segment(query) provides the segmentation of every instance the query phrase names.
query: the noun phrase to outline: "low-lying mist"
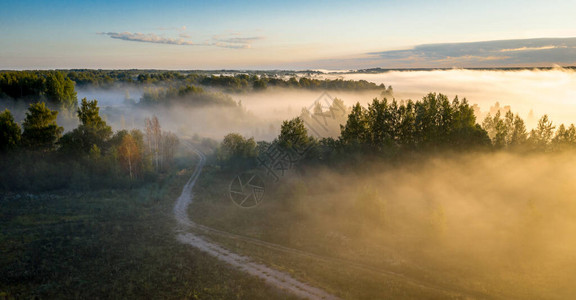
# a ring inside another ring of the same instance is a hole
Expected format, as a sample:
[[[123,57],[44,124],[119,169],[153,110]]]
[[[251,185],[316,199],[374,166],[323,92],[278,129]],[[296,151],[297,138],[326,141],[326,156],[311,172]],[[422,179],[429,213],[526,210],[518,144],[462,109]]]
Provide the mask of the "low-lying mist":
[[[477,122],[481,123],[484,116],[497,101],[501,107],[509,106],[524,119],[529,129],[535,126],[538,118],[547,113],[556,125],[563,123],[569,124],[575,121],[573,113],[576,109],[576,75],[574,71],[559,68],[550,70],[499,71],[485,70],[396,71],[377,74],[349,74],[327,75],[323,77],[363,80],[390,85],[394,88],[394,97],[398,100],[408,99],[417,100],[430,92],[440,92],[451,97],[467,98],[470,104],[478,104],[483,114],[477,117]],[[324,97],[323,92],[272,87],[265,91],[255,92],[229,93],[233,100],[242,104],[241,114],[234,109],[218,107],[199,107],[189,108],[174,106],[167,108],[145,108],[131,106],[129,99],[138,102],[143,93],[142,89],[120,87],[115,89],[95,90],[78,90],[78,98],[98,99],[103,113],[114,129],[142,127],[144,115],[157,114],[164,127],[184,136],[197,135],[218,139],[230,132],[236,132],[248,136],[252,136],[257,140],[270,140],[274,138],[281,122],[299,115],[302,109],[311,107],[317,99]],[[345,105],[349,107],[358,102],[364,105],[380,95],[380,91],[328,91],[327,96],[342,99]]]
[[[294,245],[324,243],[331,254],[398,271],[419,278],[497,297],[522,299],[531,298],[566,299],[576,296],[576,288],[573,283],[576,276],[576,188],[575,153],[536,154],[526,155],[507,153],[476,153],[474,154],[437,156],[396,164],[365,163],[363,168],[344,170],[309,168],[305,176],[279,184],[279,194],[270,197],[272,203],[280,201],[296,218],[294,224],[289,226],[290,240]],[[284,200],[278,195],[289,194]]]
[[[383,83],[394,87],[394,95],[396,99],[419,99],[424,95],[430,92],[440,92],[452,98],[457,95],[461,98],[465,97],[471,104],[478,104],[483,111],[487,111],[496,101],[503,105],[510,105],[514,112],[518,112],[523,119],[527,121],[528,128],[534,126],[538,117],[547,113],[556,124],[565,123],[569,124],[575,122],[574,111],[576,111],[576,72],[566,69],[556,68],[551,70],[532,70],[510,71],[478,70],[463,70],[459,69],[449,70],[423,71],[397,71],[375,74],[347,74],[327,75],[326,78],[340,78],[356,80],[363,79],[378,84]],[[536,117],[531,119],[527,117],[532,109]]]
[[[311,108],[317,100],[324,102],[333,98],[341,98],[348,107],[359,101],[363,103],[381,95],[379,91],[332,91],[325,94],[321,91],[300,90],[285,88],[271,88],[265,91],[257,92],[235,93],[229,94],[239,105],[238,107],[206,106],[199,106],[171,105],[150,107],[131,104],[127,99],[138,101],[144,91],[118,89],[94,90],[78,90],[78,98],[98,99],[101,113],[115,130],[130,128],[144,128],[144,118],[151,115],[156,115],[164,128],[185,137],[190,137],[196,135],[220,140],[227,134],[233,132],[252,137],[258,140],[273,140],[277,135],[282,121],[299,116],[303,108]]]
[[[115,87],[103,88],[77,89],[78,98],[98,99],[101,113],[114,130],[136,128],[143,128],[145,116],[157,115],[163,128],[174,132],[183,137],[197,135],[219,140],[228,133],[234,132],[260,140],[270,140],[275,137],[283,120],[287,120],[300,115],[303,108],[311,108],[316,100],[324,98],[340,98],[348,108],[358,102],[364,105],[381,96],[379,90],[367,91],[328,91],[327,95],[320,90],[313,90],[270,87],[266,91],[226,93],[242,107],[200,106],[159,105],[152,107],[138,104],[148,86],[131,86],[119,84]],[[573,112],[576,108],[576,72],[558,68],[551,70],[494,71],[464,70],[412,71],[395,71],[377,74],[345,74],[323,75],[328,78],[341,78],[355,80],[365,80],[393,87],[396,100],[420,99],[429,92],[440,92],[451,98],[457,95],[472,104],[478,104],[482,112],[477,118],[477,122],[481,123],[485,115],[496,102],[500,102],[500,107],[508,106],[525,120],[528,129],[534,127],[539,117],[547,113],[556,126],[561,123],[569,124],[575,122]],[[9,100],[0,103],[1,106],[11,109],[17,121],[21,121],[24,117],[27,106]],[[78,123],[74,112],[61,112],[57,121],[68,131],[76,127]]]

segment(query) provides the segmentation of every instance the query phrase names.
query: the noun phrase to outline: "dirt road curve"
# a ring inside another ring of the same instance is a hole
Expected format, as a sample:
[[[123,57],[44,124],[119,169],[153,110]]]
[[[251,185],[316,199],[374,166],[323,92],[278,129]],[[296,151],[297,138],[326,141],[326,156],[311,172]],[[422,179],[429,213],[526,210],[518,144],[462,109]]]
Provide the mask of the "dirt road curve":
[[[193,227],[198,228],[202,227],[190,220],[187,213],[187,209],[193,198],[192,190],[201,172],[206,160],[204,154],[197,150],[193,149],[199,157],[199,161],[197,166],[191,177],[184,187],[181,194],[174,207],[174,214],[181,227],[178,230],[177,239],[183,243],[192,246],[213,256],[247,273],[260,278],[274,286],[292,293],[303,298],[314,299],[339,299],[322,290],[299,281],[287,274],[273,269],[261,264],[253,262],[247,257],[236,254],[201,236],[186,231],[187,228]]]

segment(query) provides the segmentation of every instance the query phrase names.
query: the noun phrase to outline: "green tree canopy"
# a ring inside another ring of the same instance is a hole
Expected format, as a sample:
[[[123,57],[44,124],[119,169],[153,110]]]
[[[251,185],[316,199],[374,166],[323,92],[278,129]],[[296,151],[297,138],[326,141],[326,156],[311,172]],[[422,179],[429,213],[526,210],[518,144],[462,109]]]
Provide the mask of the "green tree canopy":
[[[0,152],[5,152],[15,148],[19,145],[21,138],[21,130],[19,125],[14,120],[13,116],[9,110],[5,109],[4,111],[0,113]]]
[[[248,166],[253,163],[253,161],[257,154],[256,149],[257,145],[253,138],[246,139],[241,135],[237,133],[231,133],[225,136],[218,150],[217,156],[222,166],[235,169]]]
[[[281,127],[281,131],[278,137],[278,142],[279,146],[288,149],[292,149],[296,151],[304,150],[313,140],[308,136],[308,132],[306,128],[302,119],[298,117],[288,121],[284,121]]]
[[[66,108],[72,108],[76,106],[77,98],[77,94],[74,89],[74,82],[68,78],[64,76],[63,72],[51,72],[46,79],[46,89],[45,93],[48,100],[54,103],[60,104]]]
[[[489,144],[490,140],[483,129],[477,124],[473,109],[465,99],[461,101],[456,97],[451,103],[445,95],[430,93],[420,101],[414,102],[410,100],[400,102],[375,99],[365,109],[358,103],[352,108],[345,126],[342,126],[340,141],[342,145],[348,147],[368,149],[380,153],[390,151],[394,152],[399,149],[430,149],[449,148],[462,149]]]
[[[60,142],[62,146],[62,151],[75,154],[88,154],[94,145],[101,150],[107,148],[107,143],[110,139],[112,135],[112,130],[102,118],[99,114],[99,109],[97,100],[93,100],[89,101],[85,98],[81,100],[81,104],[77,111],[78,117],[81,123],[76,129],[64,135],[64,136]]]
[[[46,107],[45,102],[38,102],[30,105],[23,124],[23,132],[22,137],[23,145],[30,150],[47,151],[54,150],[56,143],[61,136],[63,128],[57,125],[56,118],[57,120],[58,111],[53,111]]]
[[[539,120],[536,128],[531,131],[529,141],[535,149],[540,150],[548,150],[553,137],[554,137],[554,131],[555,127],[552,122],[547,115],[543,115]]]

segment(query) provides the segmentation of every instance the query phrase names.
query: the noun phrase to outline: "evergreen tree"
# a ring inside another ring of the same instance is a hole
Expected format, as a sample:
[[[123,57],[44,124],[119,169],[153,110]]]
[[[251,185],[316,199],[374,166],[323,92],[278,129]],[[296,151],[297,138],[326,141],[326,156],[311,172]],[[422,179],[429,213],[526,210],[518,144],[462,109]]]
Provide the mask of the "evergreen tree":
[[[340,139],[344,145],[360,145],[368,142],[369,131],[368,122],[366,118],[366,113],[364,108],[358,103],[353,106],[346,123],[344,126],[341,126],[341,135]]]
[[[281,131],[278,137],[278,142],[280,147],[287,149],[291,149],[296,151],[300,151],[305,149],[311,144],[312,140],[308,135],[308,133],[303,121],[301,118],[298,117],[288,121],[284,121],[281,127]]]
[[[14,120],[13,116],[9,110],[5,109],[4,111],[0,113],[0,152],[6,152],[15,148],[19,145],[21,138],[21,130],[19,125]]]
[[[565,150],[576,146],[576,129],[572,123],[569,128],[566,128],[564,124],[561,124],[556,131],[555,135],[551,142],[553,149],[558,150]]]
[[[519,116],[517,113],[514,118],[512,135],[510,139],[510,146],[513,147],[519,147],[525,144],[528,138],[528,134],[524,122]]]
[[[23,144],[27,149],[41,151],[50,151],[55,149],[56,143],[61,136],[63,128],[58,126],[56,121],[58,113],[59,112],[50,110],[45,104],[44,102],[39,102],[30,105],[23,124],[23,129],[22,140]]]
[[[552,139],[554,135],[554,131],[555,127],[552,122],[546,114],[539,119],[536,129],[532,130],[530,134],[530,142],[535,150],[543,150],[545,151],[548,150]]]

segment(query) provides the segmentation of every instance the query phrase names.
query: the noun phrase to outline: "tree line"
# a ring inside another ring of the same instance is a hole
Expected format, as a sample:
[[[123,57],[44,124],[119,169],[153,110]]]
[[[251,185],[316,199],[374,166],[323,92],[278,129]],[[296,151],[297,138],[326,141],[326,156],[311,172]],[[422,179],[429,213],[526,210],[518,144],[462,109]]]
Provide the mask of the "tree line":
[[[146,88],[138,104],[146,106],[163,105],[171,105],[173,104],[195,106],[207,106],[211,105],[220,106],[227,106],[232,107],[237,106],[237,103],[228,95],[218,92],[212,92],[206,91],[200,87],[192,85],[183,85],[185,86],[173,87],[150,87]]]
[[[70,107],[77,102],[75,87],[90,88],[110,88],[117,85],[146,86],[164,87],[177,89],[189,86],[218,88],[228,92],[262,91],[270,87],[277,87],[316,90],[380,90],[388,95],[392,95],[392,86],[379,85],[365,80],[322,79],[310,78],[309,74],[269,73],[263,72],[229,75],[214,75],[209,72],[134,70],[55,70],[51,71],[0,71],[0,98],[9,98],[35,101],[38,99],[57,104],[61,104]]]
[[[7,109],[0,113],[0,159],[1,171],[0,189],[11,190],[44,190],[64,188],[73,188],[124,187],[152,180],[159,174],[165,172],[172,166],[175,150],[179,142],[175,134],[163,131],[156,116],[146,119],[146,133],[138,129],[114,131],[99,114],[98,100],[88,100],[84,97],[76,111],[79,122],[78,127],[66,133],[57,123],[58,111],[49,109],[44,102],[31,103],[21,125],[15,121],[11,112]]]
[[[293,154],[305,148],[307,152],[298,158],[314,162],[354,162],[365,157],[396,158],[413,153],[436,153],[446,151],[456,152],[501,150],[521,152],[549,151],[562,151],[576,148],[576,127],[572,124],[568,126],[560,124],[557,128],[547,115],[542,116],[534,129],[528,132],[524,122],[518,115],[508,111],[503,117],[499,111],[493,116],[489,114],[480,125],[477,121],[473,107],[468,104],[467,100],[456,97],[451,101],[443,94],[430,93],[418,101],[389,101],[384,97],[380,99],[376,98],[365,107],[358,103],[347,109],[347,119],[342,126],[339,138],[318,138],[312,136],[302,116],[283,122],[279,136],[271,143],[249,139],[235,133],[226,136],[220,146],[217,155],[218,161],[223,168],[254,167],[258,164],[255,159],[273,145]]]
[[[65,72],[61,71],[9,71],[5,72],[0,72],[0,99],[5,98],[9,98],[30,101],[37,101],[38,99],[67,108],[75,108],[77,101],[77,96],[74,81],[69,78]]]

